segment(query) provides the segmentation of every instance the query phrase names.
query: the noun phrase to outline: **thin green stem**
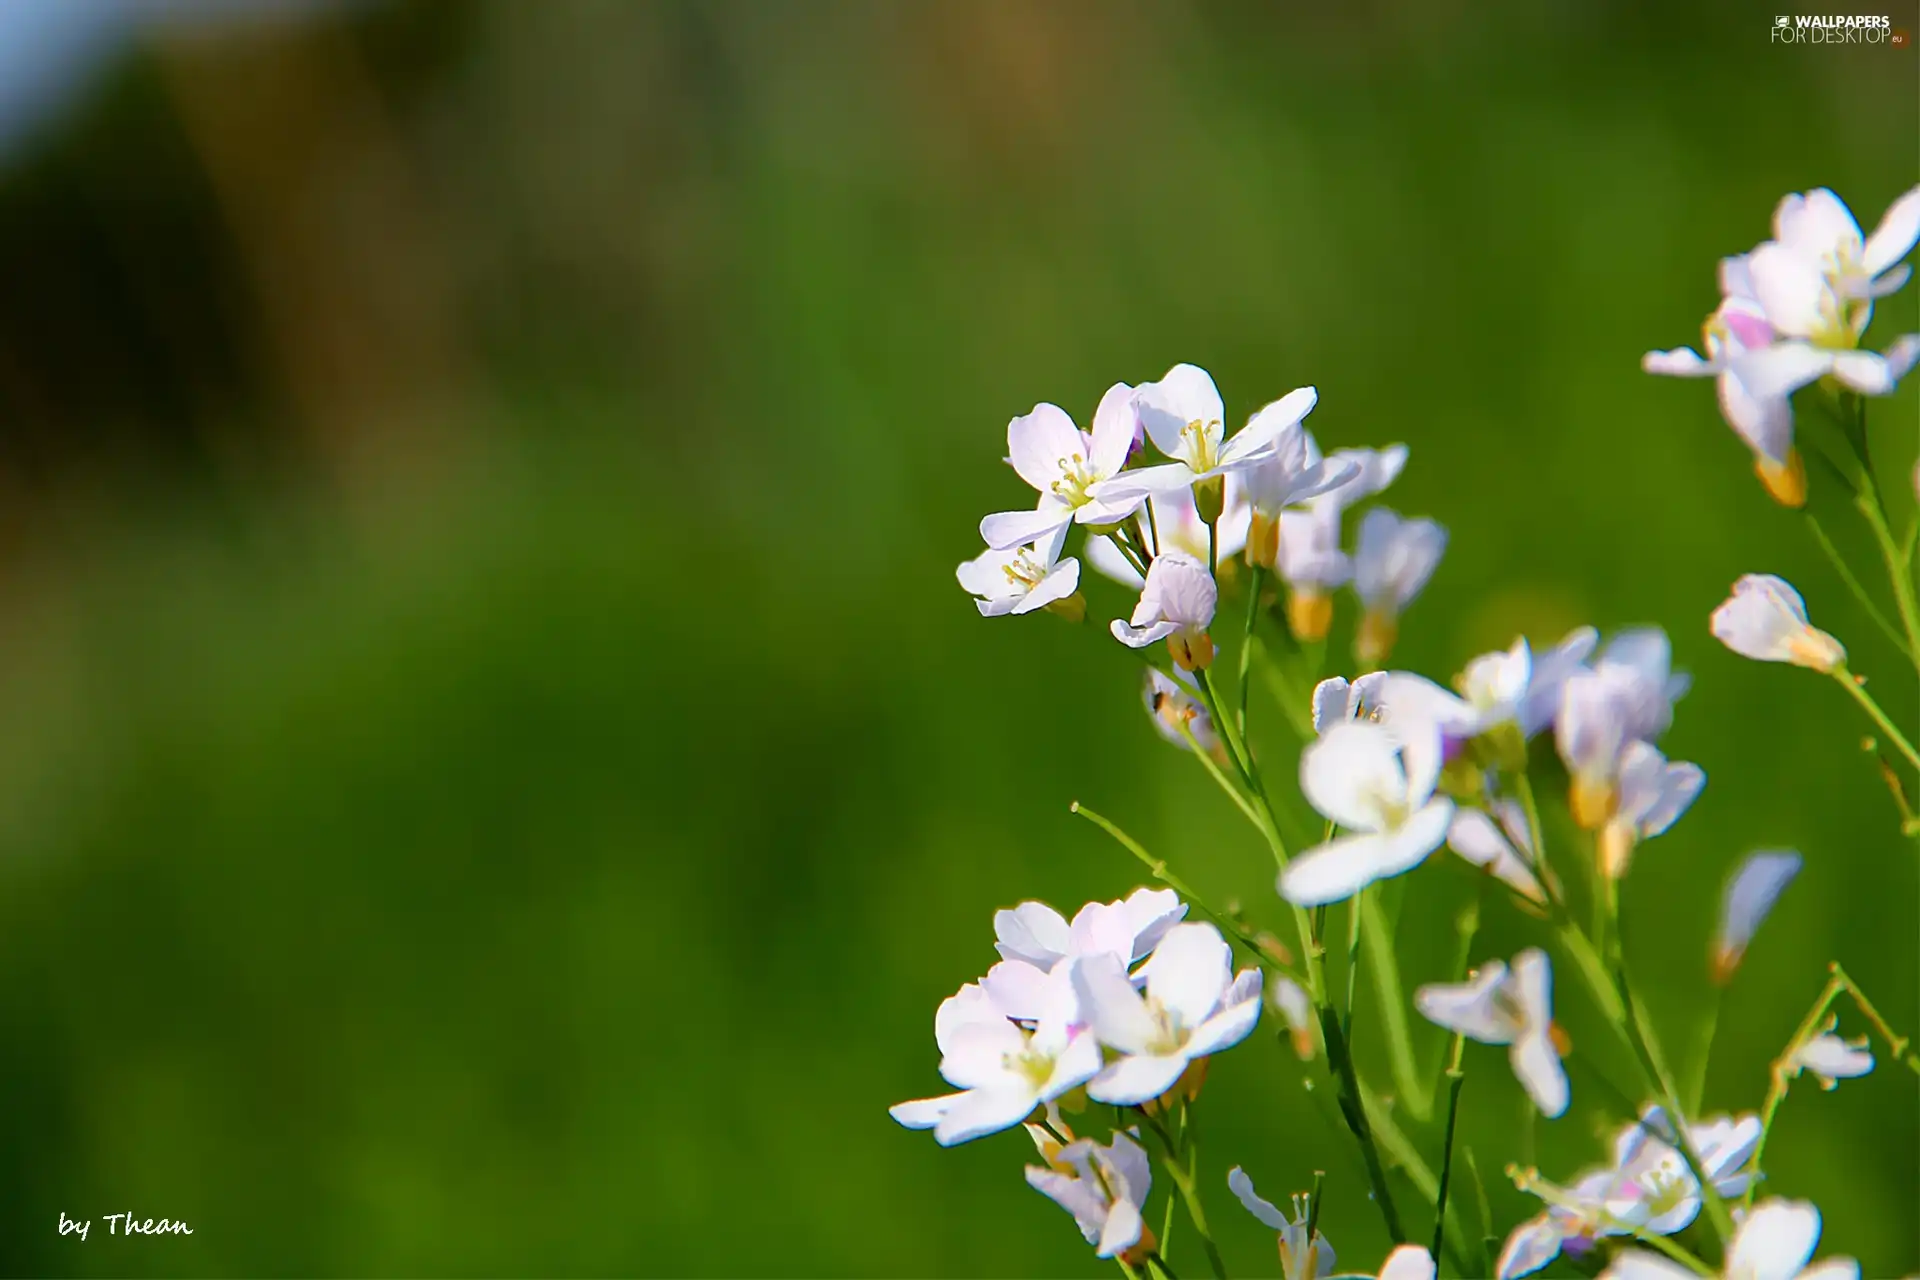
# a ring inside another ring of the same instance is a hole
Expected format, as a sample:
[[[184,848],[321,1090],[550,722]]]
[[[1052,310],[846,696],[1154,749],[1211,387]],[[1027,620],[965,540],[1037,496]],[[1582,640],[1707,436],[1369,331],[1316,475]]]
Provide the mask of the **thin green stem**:
[[[1214,578],[1217,584],[1218,576],[1218,565],[1217,550],[1218,546],[1217,529],[1217,520],[1207,520],[1206,525],[1208,532],[1208,567],[1209,575]]]
[[[1432,1115],[1432,1100],[1416,1061],[1408,1016],[1409,1003],[1404,994],[1396,951],[1377,888],[1362,899],[1362,940],[1388,1043],[1391,1071],[1400,1094],[1415,1119],[1424,1122]]]
[[[1352,1013],[1360,959],[1359,955],[1362,924],[1361,902],[1368,894],[1364,887],[1348,901],[1349,931],[1347,950],[1347,961],[1348,967],[1344,1007],[1342,1011],[1343,1031],[1351,1038]]]
[[[1901,633],[1876,605],[1870,594],[1852,571],[1814,514],[1807,510],[1803,515],[1811,534],[1843,582],[1872,621],[1902,652],[1912,657],[1908,644]]]
[[[1238,731],[1245,742],[1250,685],[1249,665],[1255,642],[1255,632],[1258,616],[1261,587],[1262,568],[1256,564],[1250,571],[1247,592],[1247,605],[1242,645],[1239,656],[1238,675]]]
[[[1905,650],[1910,660],[1920,667],[1920,601],[1916,601],[1914,584],[1904,565],[1902,553],[1889,528],[1870,470],[1855,503],[1867,522],[1884,561],[1892,584],[1897,608],[1907,639]],[[1864,402],[1862,400],[1861,415],[1864,429]]]
[[[1393,1244],[1398,1245],[1407,1240],[1374,1138],[1349,1048],[1331,1004],[1321,1004],[1320,1017],[1329,1062],[1338,1084],[1338,1102],[1343,1118],[1360,1147],[1369,1183]]]
[[[1724,984],[1715,983],[1710,1007],[1699,1036],[1685,1099],[1689,1107],[1689,1114],[1699,1114],[1703,1102],[1705,1085],[1725,992]]]
[[[1447,1070],[1448,1100],[1443,1140],[1442,1163],[1436,1199],[1436,1217],[1433,1242],[1428,1253],[1436,1262],[1442,1256],[1445,1239],[1446,1210],[1448,1205],[1453,1159],[1454,1141],[1459,1100],[1464,1081],[1463,1063],[1465,1036],[1456,1033],[1453,1042],[1451,1061]]]
[[[1152,541],[1151,550],[1153,557],[1157,558],[1160,553],[1161,543],[1158,533],[1154,501],[1149,499],[1144,505],[1146,511],[1148,530],[1151,535]]]
[[[1375,1091],[1362,1081],[1360,1085],[1361,1096],[1375,1134],[1382,1150],[1406,1175],[1422,1199],[1438,1204],[1438,1181],[1433,1171]],[[1450,1216],[1446,1250],[1458,1271],[1465,1275],[1482,1275],[1492,1273],[1486,1259],[1468,1259],[1454,1242],[1465,1236],[1455,1205],[1449,1204],[1445,1212]]]
[[[1838,682],[1862,707],[1879,728],[1888,736],[1913,767],[1920,770],[1920,754],[1874,699],[1860,684],[1842,663],[1834,667],[1831,674]]]
[[[1222,1258],[1208,1226],[1197,1183],[1197,1144],[1189,1139],[1185,1153],[1156,1115],[1141,1108],[1140,1113],[1163,1145],[1162,1165],[1178,1192],[1189,1219],[1202,1241],[1215,1280],[1226,1280],[1227,1273]]]

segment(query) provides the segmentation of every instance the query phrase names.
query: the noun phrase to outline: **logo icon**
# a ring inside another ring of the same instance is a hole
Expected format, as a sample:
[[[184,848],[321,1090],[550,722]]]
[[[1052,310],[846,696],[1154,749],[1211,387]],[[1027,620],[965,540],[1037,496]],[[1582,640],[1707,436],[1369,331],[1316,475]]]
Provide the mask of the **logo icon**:
[[[1892,32],[1889,42],[1892,47],[1908,47],[1911,43],[1912,37],[1908,31],[1901,29]]]
[[[1790,16],[1785,14],[1776,16],[1776,27],[1788,27],[1791,21]]]

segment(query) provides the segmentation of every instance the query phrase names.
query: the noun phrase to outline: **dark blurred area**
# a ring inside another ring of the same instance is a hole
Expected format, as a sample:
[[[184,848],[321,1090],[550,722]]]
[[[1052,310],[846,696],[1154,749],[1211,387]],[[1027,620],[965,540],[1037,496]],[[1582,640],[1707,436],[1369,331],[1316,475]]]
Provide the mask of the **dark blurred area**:
[[[1726,1000],[1705,1097],[1710,1110],[1757,1107],[1770,1064],[1839,958],[1905,1032],[1920,1027],[1916,865],[1844,699],[1804,673],[1742,662],[1710,639],[1705,617],[1742,571],[1788,576],[1891,709],[1920,697],[1793,516],[1769,502],[1704,387],[1645,378],[1640,353],[1689,341],[1714,300],[1714,261],[1755,243],[1783,192],[1832,185],[1868,226],[1916,177],[1920,60],[1907,48],[1774,48],[1755,5],[1109,3],[209,3],[0,0],[0,714],[0,1102],[0,1269],[13,1274],[1104,1275],[1064,1214],[1021,1184],[1018,1134],[947,1152],[887,1120],[887,1104],[936,1091],[933,1007],[992,961],[991,911],[1031,897],[1070,909],[1139,884],[1136,866],[1066,808],[1084,799],[1259,922],[1283,919],[1261,844],[1140,712],[1135,661],[1099,632],[1046,616],[984,622],[952,580],[980,516],[1022,493],[1000,466],[1006,419],[1045,399],[1085,416],[1103,389],[1191,359],[1213,370],[1235,420],[1296,384],[1317,383],[1322,442],[1413,446],[1391,505],[1451,527],[1449,558],[1407,620],[1396,662],[1439,676],[1516,634],[1659,621],[1696,679],[1666,746],[1710,775],[1693,815],[1641,854],[1625,890],[1630,954],[1671,1046],[1686,1045],[1710,998],[1703,960],[1723,877],[1755,845],[1796,845],[1808,862]],[[1889,1066],[1832,1094],[1797,1089],[1768,1146],[1775,1190],[1821,1203],[1829,1242],[1881,1276],[1920,1267],[1920,1098]],[[1244,1163],[1274,1199],[1330,1172],[1323,1226],[1351,1266],[1386,1252],[1376,1216],[1285,1046],[1268,1033],[1216,1064],[1207,1093],[1209,1195],[1230,1255],[1272,1265],[1271,1239],[1225,1195],[1226,1164]],[[1464,1125],[1504,1224],[1530,1208],[1497,1174],[1524,1104],[1490,1051],[1467,1087]],[[1400,924],[1409,982],[1444,977],[1465,875],[1429,867]],[[1527,1140],[1542,1171],[1563,1175],[1600,1156],[1607,1098],[1574,1068],[1575,1110]],[[1896,526],[1910,518],[1919,421],[1913,387],[1874,407],[1873,437]],[[99,1219],[118,1211],[190,1222],[191,1237],[116,1238]],[[1278,778],[1298,747],[1255,695],[1256,742]],[[1861,564],[1870,546],[1817,476],[1814,505]],[[1536,939],[1529,921],[1493,913],[1482,946],[1502,956]],[[1920,327],[1913,286],[1879,307],[1878,341]],[[1578,1046],[1605,1036],[1571,992],[1563,1013]],[[1131,603],[1117,587],[1090,585],[1096,625]],[[87,1241],[56,1233],[59,1214],[95,1220]]]

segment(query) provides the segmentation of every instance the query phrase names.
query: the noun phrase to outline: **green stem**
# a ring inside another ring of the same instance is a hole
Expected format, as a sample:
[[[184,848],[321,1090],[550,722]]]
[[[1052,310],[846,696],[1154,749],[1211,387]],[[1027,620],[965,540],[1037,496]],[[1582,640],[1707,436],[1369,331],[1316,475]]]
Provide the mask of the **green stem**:
[[[1856,680],[1843,663],[1834,667],[1831,674],[1840,684],[1867,712],[1877,725],[1895,744],[1911,765],[1920,770],[1920,754],[1874,699]]]
[[[1424,1076],[1420,1074],[1413,1047],[1408,1014],[1409,1003],[1405,997],[1391,931],[1386,920],[1378,889],[1362,897],[1363,942],[1369,971],[1380,1006],[1390,1054],[1390,1067],[1396,1085],[1414,1119],[1425,1122],[1433,1111]]]
[[[1882,613],[1864,586],[1845,561],[1815,516],[1810,512],[1803,512],[1810,532],[1843,582],[1872,621],[1897,647],[1911,659],[1912,655],[1900,632]]]
[[[1689,1114],[1698,1114],[1704,1098],[1704,1090],[1724,996],[1725,986],[1715,983],[1711,1005],[1699,1037],[1686,1099],[1690,1109]]]
[[[1329,1065],[1333,1069],[1338,1086],[1338,1102],[1342,1116],[1360,1148],[1368,1180],[1392,1242],[1396,1246],[1406,1242],[1407,1237],[1399,1217],[1372,1132],[1352,1058],[1331,1004],[1322,1004],[1319,1012]]]
[[[1141,1108],[1140,1112],[1164,1147],[1162,1165],[1177,1190],[1191,1222],[1202,1241],[1215,1280],[1226,1280],[1226,1271],[1223,1260],[1209,1229],[1199,1193],[1195,1173],[1197,1169],[1197,1143],[1188,1141],[1188,1164],[1183,1165],[1179,1146],[1157,1116]]]
[[[1905,569],[1901,550],[1888,526],[1870,469],[1866,479],[1858,494],[1856,505],[1866,519],[1881,553],[1893,586],[1897,609],[1907,638],[1906,651],[1909,660],[1920,666],[1920,601],[1916,601],[1913,581]],[[1862,401],[1861,414],[1864,427],[1864,401]]]
[[[1348,901],[1349,931],[1347,954],[1348,967],[1344,1009],[1342,1013],[1343,1032],[1351,1039],[1352,1013],[1359,966],[1359,955],[1361,936],[1361,903],[1368,893],[1364,887]]]
[[[1436,1217],[1433,1242],[1429,1254],[1436,1262],[1442,1255],[1445,1238],[1445,1226],[1452,1170],[1454,1142],[1459,1098],[1464,1082],[1463,1060],[1465,1039],[1464,1035],[1456,1034],[1453,1041],[1451,1061],[1446,1073],[1448,1084],[1448,1100],[1443,1141],[1442,1163],[1436,1199]]]
[[[1375,1092],[1362,1081],[1360,1087],[1361,1096],[1381,1148],[1405,1173],[1419,1195],[1430,1202],[1438,1202],[1438,1179],[1410,1139]],[[1447,1247],[1448,1256],[1463,1275],[1479,1275],[1492,1274],[1486,1258],[1468,1259],[1454,1242],[1465,1237],[1456,1207],[1450,1203],[1445,1212],[1449,1215]]]
[[[1256,565],[1250,570],[1247,594],[1248,599],[1242,645],[1239,656],[1238,679],[1238,732],[1245,742],[1250,685],[1249,666],[1254,645],[1260,598],[1262,569]]]

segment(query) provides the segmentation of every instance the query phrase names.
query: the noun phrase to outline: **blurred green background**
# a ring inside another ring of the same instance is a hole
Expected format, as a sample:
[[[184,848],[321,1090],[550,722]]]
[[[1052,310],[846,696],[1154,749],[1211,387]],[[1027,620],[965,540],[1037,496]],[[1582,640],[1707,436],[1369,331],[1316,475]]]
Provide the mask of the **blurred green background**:
[[[1045,398],[1085,419],[1103,388],[1191,359],[1214,371],[1234,419],[1300,383],[1321,390],[1310,425],[1329,446],[1407,441],[1413,463],[1386,501],[1452,528],[1449,556],[1407,621],[1397,661],[1439,676],[1516,634],[1659,621],[1697,682],[1664,746],[1710,774],[1694,813],[1642,853],[1625,888],[1632,962],[1676,1052],[1708,1004],[1703,957],[1723,876],[1753,846],[1797,845],[1808,861],[1727,998],[1706,1098],[1713,1110],[1758,1105],[1769,1063],[1840,958],[1903,1030],[1920,1026],[1916,867],[1844,698],[1811,675],[1736,659],[1706,634],[1706,615],[1742,571],[1785,574],[1903,715],[1920,697],[1792,516],[1768,501],[1705,387],[1643,377],[1641,352],[1689,342],[1715,299],[1714,260],[1762,239],[1781,193],[1831,184],[1869,225],[1916,178],[1915,49],[1772,47],[1772,9],[1721,4],[692,3],[194,7],[10,1],[6,17],[89,17],[91,61],[0,133],[0,737],[0,1269],[19,1274],[610,1274],[983,1276],[1105,1274],[1061,1211],[1023,1186],[1018,1133],[945,1152],[886,1118],[889,1103],[936,1092],[933,1007],[992,961],[991,912],[1032,896],[1071,909],[1138,885],[1138,868],[1066,806],[1102,808],[1210,894],[1282,923],[1262,844],[1140,711],[1135,660],[1091,625],[979,618],[952,578],[979,517],[1026,492],[1000,465],[1006,419]],[[1225,1165],[1244,1163],[1272,1200],[1330,1172],[1322,1223],[1348,1265],[1373,1267],[1387,1246],[1358,1174],[1271,1026],[1215,1065],[1205,1101],[1207,1194],[1239,1273],[1276,1272],[1271,1239],[1225,1195]],[[1829,1242],[1883,1277],[1919,1266],[1920,1116],[1912,1080],[1887,1069],[1830,1095],[1798,1089],[1768,1149],[1777,1190],[1821,1203]],[[1529,1139],[1500,1053],[1471,1054],[1464,1123],[1502,1224],[1530,1210],[1497,1171],[1526,1150],[1560,1176],[1598,1156],[1608,1100],[1575,1059],[1575,1109]],[[1449,864],[1409,879],[1401,934],[1409,982],[1442,978],[1468,880]],[[1896,525],[1912,514],[1913,386],[1873,410]],[[106,1213],[186,1219],[191,1238],[109,1237]],[[1870,548],[1819,473],[1813,503],[1862,566]],[[1298,747],[1257,699],[1260,752],[1283,778]],[[1508,956],[1537,933],[1494,908],[1478,951]],[[1605,1064],[1605,1033],[1570,985],[1561,1016]],[[1882,305],[1877,339],[1917,327],[1913,287]],[[60,79],[16,23],[14,64]],[[1375,1024],[1361,1016],[1361,1059],[1383,1076]],[[87,1242],[55,1233],[59,1213],[94,1220]],[[1096,625],[1131,602],[1095,584]]]

